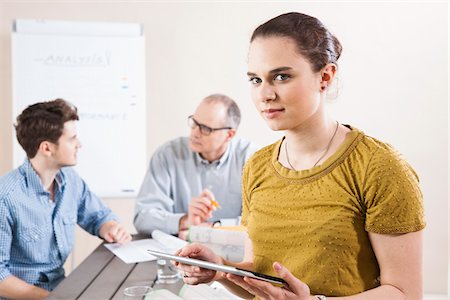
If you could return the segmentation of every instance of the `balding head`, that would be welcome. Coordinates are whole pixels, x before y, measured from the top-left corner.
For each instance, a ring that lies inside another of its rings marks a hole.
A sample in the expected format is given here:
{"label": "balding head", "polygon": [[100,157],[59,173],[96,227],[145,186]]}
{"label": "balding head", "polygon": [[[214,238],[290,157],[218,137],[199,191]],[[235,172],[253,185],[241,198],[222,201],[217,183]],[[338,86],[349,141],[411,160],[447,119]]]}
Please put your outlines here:
{"label": "balding head", "polygon": [[226,109],[226,112],[227,118],[225,122],[224,126],[229,126],[233,128],[237,129],[240,123],[241,117],[240,109],[239,108],[234,100],[227,96],[222,94],[213,94],[204,98],[202,102],[209,103],[219,103],[223,104]]}

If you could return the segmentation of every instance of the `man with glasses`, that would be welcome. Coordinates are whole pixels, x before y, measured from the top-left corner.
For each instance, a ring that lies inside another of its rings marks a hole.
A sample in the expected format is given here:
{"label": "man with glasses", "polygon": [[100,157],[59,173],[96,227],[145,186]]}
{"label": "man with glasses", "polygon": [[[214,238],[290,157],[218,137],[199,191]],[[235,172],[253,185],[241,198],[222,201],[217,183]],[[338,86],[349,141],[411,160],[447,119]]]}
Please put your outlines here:
{"label": "man with glasses", "polygon": [[241,215],[242,198],[241,191],[241,179],[242,169],[246,161],[257,149],[254,144],[241,138],[235,137],[240,120],[240,111],[236,103],[230,98],[221,94],[214,94],[205,98],[199,105],[194,114],[188,117],[188,124],[191,129],[190,137],[181,137],[170,141],[159,148],[154,154],[151,160],[137,199],[134,221],[135,228],[141,233],[150,234],[153,230],[158,229],[170,234],[177,234],[181,238],[187,239],[187,230],[190,225],[211,224],[222,219],[237,218]]}

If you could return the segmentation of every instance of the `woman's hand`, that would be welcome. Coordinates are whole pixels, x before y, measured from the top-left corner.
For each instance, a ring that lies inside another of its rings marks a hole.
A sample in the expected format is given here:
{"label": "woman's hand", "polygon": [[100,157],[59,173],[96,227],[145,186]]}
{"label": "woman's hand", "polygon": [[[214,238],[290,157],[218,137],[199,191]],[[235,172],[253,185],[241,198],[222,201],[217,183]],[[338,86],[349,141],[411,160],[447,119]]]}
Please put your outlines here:
{"label": "woman's hand", "polygon": [[[194,285],[202,283],[206,283],[220,278],[221,274],[213,270],[204,269],[199,267],[180,263],[178,262],[174,262],[175,266],[182,271],[183,276],[183,280],[185,283]],[[218,256],[211,250],[207,247],[199,244],[193,243],[177,251],[175,254],[179,256],[188,257],[215,263],[223,264],[222,258]]]}
{"label": "woman's hand", "polygon": [[275,262],[272,267],[278,275],[280,277],[286,281],[287,285],[280,287],[275,286],[270,283],[260,280],[247,277],[242,277],[230,274],[224,274],[225,277],[232,282],[240,286],[252,294],[264,300],[280,300],[284,299],[301,300],[309,300],[311,299],[309,286],[298,279],[287,269],[279,263]]}

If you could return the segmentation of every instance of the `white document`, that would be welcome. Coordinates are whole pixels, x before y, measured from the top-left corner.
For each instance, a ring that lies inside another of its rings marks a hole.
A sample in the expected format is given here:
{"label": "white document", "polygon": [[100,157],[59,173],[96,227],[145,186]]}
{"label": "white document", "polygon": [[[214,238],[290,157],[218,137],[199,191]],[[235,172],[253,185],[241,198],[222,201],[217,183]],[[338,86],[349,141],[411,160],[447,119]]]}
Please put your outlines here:
{"label": "white document", "polygon": [[220,229],[201,226],[190,226],[188,235],[190,242],[195,242],[212,244],[225,245],[232,245],[244,247],[248,234],[242,231],[224,230]]}
{"label": "white document", "polygon": [[202,244],[210,249],[216,254],[227,260],[234,262],[240,262],[243,260],[244,256],[245,249],[244,246],[226,245],[215,244],[209,243],[200,243]]}
{"label": "white document", "polygon": [[222,300],[240,300],[243,299],[235,295],[230,292],[224,287],[219,283],[214,282],[212,285],[203,284],[195,285],[189,285],[185,284],[180,291],[179,294],[184,300],[209,300],[213,299]]}
{"label": "white document", "polygon": [[167,252],[174,254],[177,250],[182,248],[188,244],[188,242],[171,235],[158,230],[154,230],[152,233],[152,238],[157,241],[161,244],[161,246],[165,248]]}
{"label": "white document", "polygon": [[166,289],[162,289],[158,290],[151,291],[150,294],[145,297],[145,300],[183,300],[183,299]]}
{"label": "white document", "polygon": [[153,239],[144,239],[130,242],[124,245],[114,244],[104,244],[104,246],[126,263],[132,263],[143,262],[147,261],[156,260],[156,257],[147,253],[146,249],[164,249],[159,242]]}
{"label": "white document", "polygon": [[180,291],[178,296],[166,289],[155,290],[145,297],[145,300],[213,300],[240,300],[244,299],[233,294],[227,290],[224,286],[217,282],[215,282],[210,285],[205,284],[193,285],[184,285]]}
{"label": "white document", "polygon": [[190,242],[195,242],[203,244],[212,250],[218,255],[228,260],[235,262],[239,262],[243,260],[246,240],[248,236],[247,232],[240,231],[226,230],[219,229],[200,226],[190,226],[188,236]]}
{"label": "white document", "polygon": [[135,263],[156,260],[157,258],[146,251],[149,249],[171,253],[175,253],[175,251],[187,245],[187,242],[178,238],[158,230],[152,231],[152,239],[145,239],[132,241],[124,245],[116,244],[118,243],[110,244],[104,244],[104,246],[126,263]]}

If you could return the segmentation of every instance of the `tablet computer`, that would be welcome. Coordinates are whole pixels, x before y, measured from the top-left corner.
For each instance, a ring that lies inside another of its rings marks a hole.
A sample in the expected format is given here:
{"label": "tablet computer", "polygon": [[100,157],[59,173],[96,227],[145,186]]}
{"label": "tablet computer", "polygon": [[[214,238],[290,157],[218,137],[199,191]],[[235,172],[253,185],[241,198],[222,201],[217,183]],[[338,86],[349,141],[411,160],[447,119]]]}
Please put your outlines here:
{"label": "tablet computer", "polygon": [[244,277],[249,277],[254,278],[272,283],[279,284],[286,284],[286,282],[281,278],[276,277],[243,269],[233,267],[209,262],[193,258],[183,257],[148,249],[147,252],[155,256],[171,260],[190,265],[212,270],[219,271],[236,275]]}

